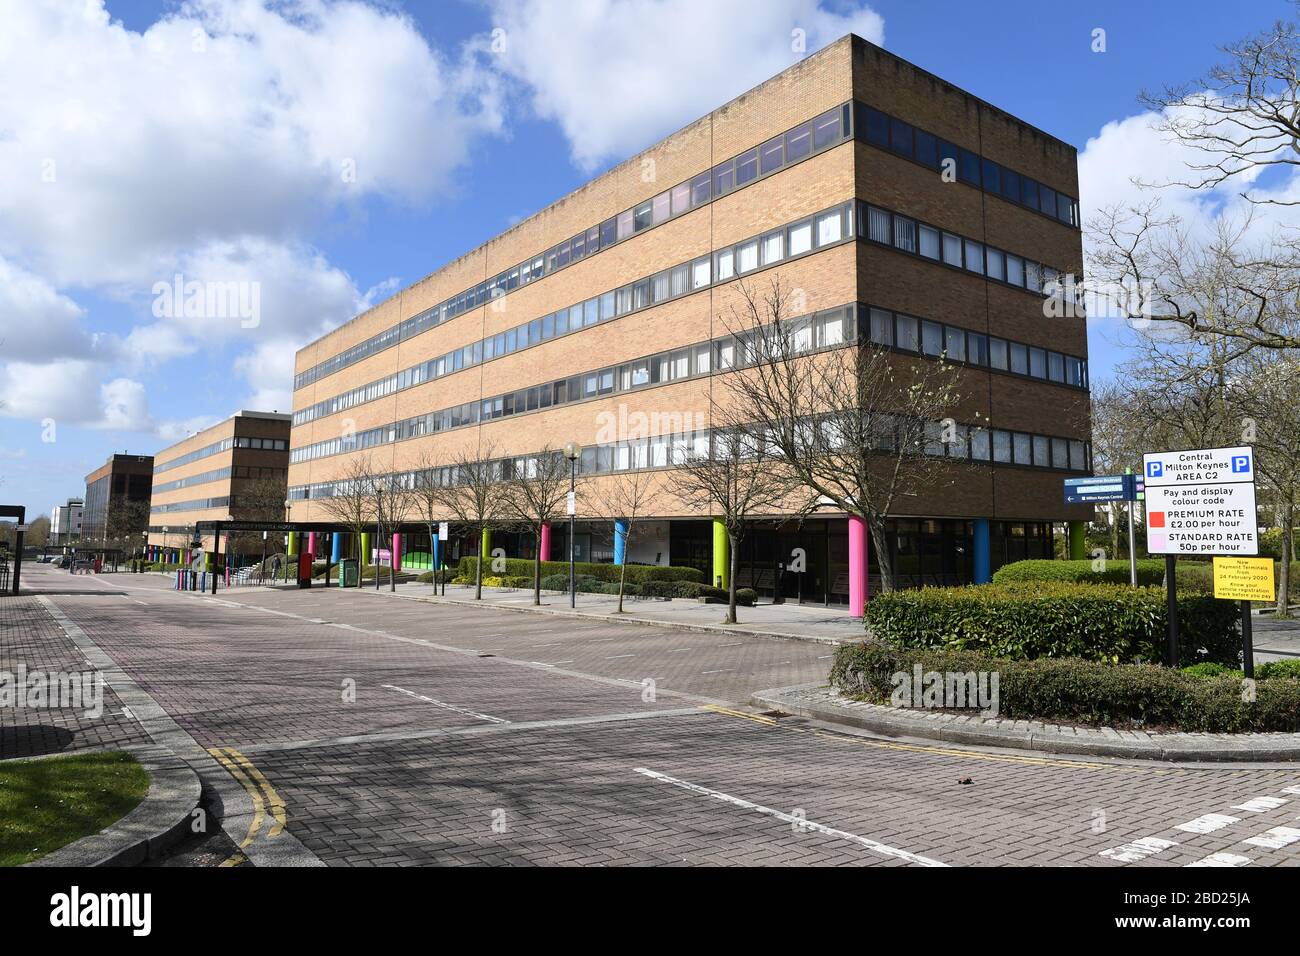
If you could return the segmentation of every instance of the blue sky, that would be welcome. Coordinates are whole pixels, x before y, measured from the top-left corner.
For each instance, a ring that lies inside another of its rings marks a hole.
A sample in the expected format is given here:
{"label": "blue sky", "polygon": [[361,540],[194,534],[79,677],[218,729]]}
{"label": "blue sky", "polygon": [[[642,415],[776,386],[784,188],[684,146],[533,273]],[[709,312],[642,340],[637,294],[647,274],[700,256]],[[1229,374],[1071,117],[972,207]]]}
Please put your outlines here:
{"label": "blue sky", "polygon": [[[23,3],[0,40],[0,84],[25,93],[0,104],[0,176],[25,186],[0,199],[0,467],[0,498],[40,513],[84,488],[83,477],[114,451],[149,453],[241,407],[287,407],[293,349],[580,185],[598,172],[790,63],[789,30],[806,28],[811,51],[852,28],[903,57],[1080,148],[1084,209],[1125,198],[1126,176],[1140,174],[1151,152],[1138,91],[1193,79],[1218,60],[1216,47],[1292,14],[1290,3],[1091,2],[1087,5],[876,0],[869,4],[808,0],[592,0],[582,3],[500,0],[348,4],[309,0],[264,9],[259,0],[199,0],[192,4],[107,0],[104,16],[82,16],[79,3]],[[259,325],[156,316],[153,284],[184,276],[260,282]],[[1091,346],[1095,382],[1124,354],[1114,330],[1093,325]],[[1092,53],[1092,31],[1106,30],[1106,53]],[[339,172],[349,161],[357,172],[349,182]]]}

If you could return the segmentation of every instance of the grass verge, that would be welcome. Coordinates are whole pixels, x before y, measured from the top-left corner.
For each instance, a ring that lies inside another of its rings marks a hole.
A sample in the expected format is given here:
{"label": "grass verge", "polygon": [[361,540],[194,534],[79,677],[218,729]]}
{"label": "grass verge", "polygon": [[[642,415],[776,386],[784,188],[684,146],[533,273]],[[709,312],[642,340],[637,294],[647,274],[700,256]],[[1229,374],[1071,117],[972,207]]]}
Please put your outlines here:
{"label": "grass verge", "polygon": [[123,752],[95,752],[48,758],[0,761],[0,866],[21,866],[83,837],[97,833],[135,808],[148,792],[149,776],[132,756]]}

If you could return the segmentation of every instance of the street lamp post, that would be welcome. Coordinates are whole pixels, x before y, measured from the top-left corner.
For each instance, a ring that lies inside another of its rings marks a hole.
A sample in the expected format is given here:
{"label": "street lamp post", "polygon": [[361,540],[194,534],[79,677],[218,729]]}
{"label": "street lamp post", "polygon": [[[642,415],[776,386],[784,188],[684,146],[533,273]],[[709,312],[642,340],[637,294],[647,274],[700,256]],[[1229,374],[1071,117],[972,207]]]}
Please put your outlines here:
{"label": "street lamp post", "polygon": [[576,608],[575,553],[576,503],[576,464],[582,453],[582,446],[575,442],[570,442],[565,445],[564,454],[571,467],[571,481],[567,504],[569,519],[568,549],[569,555],[569,580],[570,602],[571,608]]}
{"label": "street lamp post", "polygon": [[[375,538],[376,563],[374,567],[375,590],[380,590],[379,562],[383,544],[382,531],[383,518],[382,509],[382,488],[376,488],[377,500],[376,532]],[[390,562],[391,560],[391,549],[390,551]]]}
{"label": "street lamp post", "polygon": [[284,568],[284,575],[282,580],[287,583],[289,558],[287,545],[288,539],[288,535],[292,533],[289,528],[291,516],[291,500],[286,500],[284,504],[285,506],[285,515],[286,533],[285,542],[286,546]]}

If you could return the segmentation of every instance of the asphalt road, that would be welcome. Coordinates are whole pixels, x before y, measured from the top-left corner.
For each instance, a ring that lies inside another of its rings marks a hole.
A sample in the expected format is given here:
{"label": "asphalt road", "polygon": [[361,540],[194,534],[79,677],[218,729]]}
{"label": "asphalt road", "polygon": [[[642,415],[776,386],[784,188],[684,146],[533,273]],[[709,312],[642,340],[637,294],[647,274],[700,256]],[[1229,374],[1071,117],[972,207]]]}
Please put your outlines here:
{"label": "asphalt road", "polygon": [[477,864],[1129,865],[1295,865],[1300,862],[1300,767],[1172,766],[955,747],[884,739],[791,717],[763,715],[743,704],[752,691],[824,679],[831,657],[825,645],[425,603],[367,591],[234,589],[212,597],[175,593],[160,576],[76,576],[40,567],[25,571],[23,584],[44,595],[23,644],[33,653],[57,654],[66,634],[80,634],[122,669],[103,726],[66,724],[74,746],[103,746],[162,724],[132,725],[130,700],[153,699],[218,791],[225,832],[175,859],[176,863],[378,865]]}

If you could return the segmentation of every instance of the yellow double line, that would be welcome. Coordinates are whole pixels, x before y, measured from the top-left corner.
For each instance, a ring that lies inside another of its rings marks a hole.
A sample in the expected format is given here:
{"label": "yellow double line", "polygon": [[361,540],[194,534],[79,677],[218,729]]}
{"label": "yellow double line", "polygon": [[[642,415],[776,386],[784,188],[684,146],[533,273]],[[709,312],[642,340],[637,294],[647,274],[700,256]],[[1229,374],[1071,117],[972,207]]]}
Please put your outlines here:
{"label": "yellow double line", "polygon": [[215,747],[207,749],[248,792],[252,801],[254,812],[246,835],[239,845],[240,850],[219,865],[224,867],[235,866],[246,861],[247,857],[242,851],[252,843],[259,833],[269,811],[273,822],[266,834],[268,840],[277,837],[284,829],[287,823],[284,801],[266,778],[247,757],[232,747],[220,748]]}

